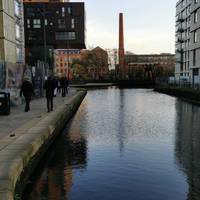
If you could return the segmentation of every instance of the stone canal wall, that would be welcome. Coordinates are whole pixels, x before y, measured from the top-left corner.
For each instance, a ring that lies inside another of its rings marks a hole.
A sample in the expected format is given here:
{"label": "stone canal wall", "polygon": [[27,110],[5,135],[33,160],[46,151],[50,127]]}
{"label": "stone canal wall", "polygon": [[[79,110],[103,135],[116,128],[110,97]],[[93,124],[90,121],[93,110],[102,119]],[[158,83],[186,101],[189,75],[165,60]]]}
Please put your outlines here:
{"label": "stone canal wall", "polygon": [[26,184],[28,179],[42,157],[48,148],[57,136],[65,126],[67,121],[69,121],[79,107],[86,94],[86,91],[80,90],[63,104],[57,107],[55,111],[47,115],[40,120],[35,125],[30,127],[30,129],[22,129],[19,137],[7,146],[1,151],[0,158],[0,200],[8,200],[21,199],[20,196]]}
{"label": "stone canal wall", "polygon": [[167,87],[156,87],[154,90],[154,91],[170,95],[178,97],[184,100],[188,101],[192,103],[199,104],[200,106],[200,91],[189,88],[183,88]]}

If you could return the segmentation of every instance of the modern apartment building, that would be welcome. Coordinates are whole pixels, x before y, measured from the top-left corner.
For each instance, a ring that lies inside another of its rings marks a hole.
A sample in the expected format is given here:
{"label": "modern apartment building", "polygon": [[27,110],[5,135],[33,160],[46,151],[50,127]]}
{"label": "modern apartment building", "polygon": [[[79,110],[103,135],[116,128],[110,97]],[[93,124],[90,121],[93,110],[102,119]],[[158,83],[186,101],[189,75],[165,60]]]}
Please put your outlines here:
{"label": "modern apartment building", "polygon": [[28,3],[24,3],[24,10],[25,32],[26,62],[31,65],[35,65],[38,60],[47,62],[52,66],[51,57],[53,58],[54,49],[85,49],[85,16],[84,3],[75,3],[45,2],[40,3],[34,2],[30,2]]}
{"label": "modern apartment building", "polygon": [[200,27],[200,0],[179,0],[176,5],[176,60],[175,75],[176,79],[180,80],[183,79],[191,82],[192,83],[200,83]]}
{"label": "modern apartment building", "polygon": [[23,1],[21,0],[0,0],[0,60],[13,63],[24,63],[24,33],[23,14]]}

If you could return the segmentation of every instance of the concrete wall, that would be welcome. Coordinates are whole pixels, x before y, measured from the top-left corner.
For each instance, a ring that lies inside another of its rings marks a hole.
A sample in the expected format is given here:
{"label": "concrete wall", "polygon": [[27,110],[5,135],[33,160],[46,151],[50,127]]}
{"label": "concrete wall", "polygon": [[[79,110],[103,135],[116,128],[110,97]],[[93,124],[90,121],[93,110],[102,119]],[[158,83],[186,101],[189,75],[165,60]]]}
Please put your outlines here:
{"label": "concrete wall", "polygon": [[15,26],[14,7],[14,1],[12,0],[0,0],[0,10],[2,10],[0,13],[0,19],[2,26],[1,24],[0,31],[0,43],[2,44],[0,48],[1,53],[0,54],[0,59],[8,62],[12,62],[15,63],[16,61],[16,50],[15,31]]}
{"label": "concrete wall", "polygon": [[[17,62],[24,63],[24,33],[23,14],[23,2],[22,0],[18,0],[20,7],[20,12],[19,16],[15,15],[15,11],[14,0],[0,0],[0,45],[1,43],[0,50],[0,60],[3,60],[7,62],[15,63]],[[17,23],[20,27],[20,38],[16,39],[16,25]],[[17,46],[19,50],[20,48],[20,56],[17,56],[17,50],[16,52]]]}
{"label": "concrete wall", "polygon": [[[71,118],[78,108],[84,98],[86,94],[86,91],[79,91],[70,99],[65,102],[52,113],[44,117],[37,123],[23,132],[23,130],[21,130],[20,134],[15,132],[16,135],[19,134],[18,138],[17,138],[8,145],[1,151],[1,155],[0,159],[1,163],[0,168],[0,200],[14,200],[16,189],[16,187],[19,188],[18,193],[20,195],[24,187],[27,182],[28,178],[31,174],[39,161],[49,146],[64,127],[69,119]],[[9,139],[12,140],[12,138]]]}

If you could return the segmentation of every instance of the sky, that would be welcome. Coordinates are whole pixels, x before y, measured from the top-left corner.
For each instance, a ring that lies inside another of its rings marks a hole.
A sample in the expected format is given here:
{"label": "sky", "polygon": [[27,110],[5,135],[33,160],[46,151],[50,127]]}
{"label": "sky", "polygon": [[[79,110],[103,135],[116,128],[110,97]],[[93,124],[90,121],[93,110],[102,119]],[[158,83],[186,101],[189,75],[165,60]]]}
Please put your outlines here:
{"label": "sky", "polygon": [[94,47],[99,46],[103,48],[118,48],[118,29],[119,14],[120,12],[124,13],[124,23],[125,45],[125,50],[128,51],[139,54],[162,53],[175,53],[175,9],[177,0],[107,0],[71,0],[71,2],[85,2],[86,18],[86,43],[87,47]]}

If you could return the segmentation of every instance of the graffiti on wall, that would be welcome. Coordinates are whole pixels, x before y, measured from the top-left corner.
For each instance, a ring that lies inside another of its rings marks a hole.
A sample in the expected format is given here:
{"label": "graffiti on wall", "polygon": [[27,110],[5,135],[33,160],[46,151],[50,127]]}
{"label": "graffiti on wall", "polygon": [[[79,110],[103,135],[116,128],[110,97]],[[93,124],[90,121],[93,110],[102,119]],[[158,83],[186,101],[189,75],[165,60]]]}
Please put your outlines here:
{"label": "graffiti on wall", "polygon": [[6,69],[5,62],[0,62],[0,90],[1,90],[5,89],[6,85]]}
{"label": "graffiti on wall", "polygon": [[20,88],[22,81],[24,70],[24,66],[20,64],[18,64],[6,63],[7,72],[6,81],[6,89],[19,88]]}

